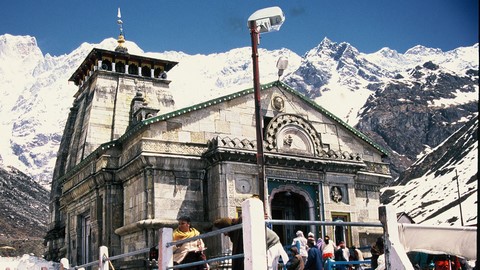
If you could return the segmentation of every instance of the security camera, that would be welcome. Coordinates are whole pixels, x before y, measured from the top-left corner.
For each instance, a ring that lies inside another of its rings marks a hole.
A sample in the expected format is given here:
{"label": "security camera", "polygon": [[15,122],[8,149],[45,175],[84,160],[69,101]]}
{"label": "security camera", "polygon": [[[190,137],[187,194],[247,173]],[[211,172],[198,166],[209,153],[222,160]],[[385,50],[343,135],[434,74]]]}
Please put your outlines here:
{"label": "security camera", "polygon": [[278,31],[285,20],[285,16],[282,10],[278,7],[270,7],[255,11],[248,19],[248,27],[251,27],[252,22],[255,22],[257,27],[259,27],[259,33],[274,31]]}

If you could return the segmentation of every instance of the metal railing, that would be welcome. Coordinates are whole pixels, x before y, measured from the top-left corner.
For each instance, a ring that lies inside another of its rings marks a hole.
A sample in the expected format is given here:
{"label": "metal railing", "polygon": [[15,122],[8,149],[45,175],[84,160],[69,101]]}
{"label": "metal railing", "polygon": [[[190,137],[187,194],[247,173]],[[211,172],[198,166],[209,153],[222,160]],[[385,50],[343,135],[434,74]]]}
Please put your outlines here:
{"label": "metal railing", "polygon": [[[259,239],[265,239],[265,225],[322,225],[376,227],[383,227],[385,251],[385,269],[399,269],[414,270],[407,256],[406,251],[421,247],[419,243],[412,241],[408,243],[402,243],[407,236],[412,237],[408,232],[404,232],[406,227],[413,234],[432,228],[414,224],[406,226],[397,224],[395,209],[387,206],[379,206],[379,218],[381,222],[347,222],[287,220],[264,220],[263,203],[257,199],[248,199],[242,203],[242,214],[243,220],[242,224],[235,225],[199,235],[194,237],[173,242],[173,230],[169,228],[159,228],[158,259],[158,269],[180,269],[202,264],[244,258],[245,270],[267,269],[266,255],[266,241],[255,241]],[[173,265],[173,246],[214,236],[239,229],[243,231],[244,253],[224,256],[187,264]],[[74,267],[69,267],[67,258],[62,259],[60,269],[83,269],[87,267],[98,265],[98,270],[109,270],[112,265],[112,261],[150,252],[150,248],[146,248],[124,254],[108,257],[108,247],[101,246],[100,249],[99,260]],[[468,238],[476,237],[476,228],[461,227],[457,228],[448,228],[442,229],[442,234],[463,233],[469,233]],[[336,265],[349,265],[368,264],[372,262],[368,259],[361,261],[336,261],[330,260],[326,262],[325,269],[330,270]],[[468,246],[469,250],[476,246]]]}

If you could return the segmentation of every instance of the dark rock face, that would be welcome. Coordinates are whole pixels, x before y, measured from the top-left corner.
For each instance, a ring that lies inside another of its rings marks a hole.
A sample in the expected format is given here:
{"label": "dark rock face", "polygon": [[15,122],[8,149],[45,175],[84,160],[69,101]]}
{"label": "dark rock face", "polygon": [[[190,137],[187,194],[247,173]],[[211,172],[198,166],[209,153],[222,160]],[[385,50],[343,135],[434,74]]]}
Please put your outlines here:
{"label": "dark rock face", "polygon": [[49,197],[49,192],[33,180],[32,178],[13,168],[6,170],[0,167],[0,243],[14,247],[19,255],[33,253],[37,255],[42,255],[44,250],[43,239],[46,233],[49,213],[48,207]]}
{"label": "dark rock face", "polygon": [[399,180],[395,182],[395,185],[404,185],[411,179],[417,178],[430,172],[433,172],[437,176],[445,173],[442,168],[449,168],[448,165],[457,164],[463,159],[468,152],[465,150],[472,147],[478,140],[478,116],[475,116],[466,123],[446,141],[431,153],[421,160],[421,162],[416,163],[400,174]]}
{"label": "dark rock face", "polygon": [[433,225],[443,224],[467,226],[476,226],[478,214],[478,131],[478,114],[469,120],[459,129],[429,153],[424,155],[406,170],[400,174],[399,179],[383,190],[380,197],[381,204],[390,204],[396,207],[401,207],[415,222]]}
{"label": "dark rock face", "polygon": [[479,111],[477,102],[472,102],[461,104],[452,104],[448,106],[435,105],[435,101],[443,99],[454,99],[457,92],[474,92],[475,87],[478,83],[478,77],[474,78],[468,76],[462,77],[445,73],[433,73],[428,70],[436,69],[436,65],[430,62],[425,64],[425,68],[416,69],[412,74],[413,78],[420,73],[424,74],[417,80],[406,83],[402,81],[394,81],[384,86],[376,84],[377,90],[367,101],[361,113],[361,119],[356,127],[361,131],[392,152],[392,171],[397,175],[402,172],[415,161],[426,146],[434,147],[443,141],[463,125],[462,120]]}

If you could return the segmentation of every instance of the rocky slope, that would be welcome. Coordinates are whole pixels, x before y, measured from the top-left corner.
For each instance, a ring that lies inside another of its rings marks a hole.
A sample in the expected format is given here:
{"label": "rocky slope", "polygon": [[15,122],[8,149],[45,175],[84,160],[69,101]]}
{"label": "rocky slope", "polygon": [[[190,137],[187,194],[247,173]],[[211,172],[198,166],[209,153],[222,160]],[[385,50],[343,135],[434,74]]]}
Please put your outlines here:
{"label": "rocky slope", "polygon": [[476,115],[458,130],[429,153],[424,155],[405,171],[401,175],[394,185],[383,189],[381,199],[383,204],[392,204],[400,211],[407,213],[415,222],[431,225],[443,224],[472,226],[478,224],[478,115]]}
{"label": "rocky slope", "polygon": [[385,84],[373,84],[368,87],[375,92],[368,99],[359,114],[360,119],[356,127],[391,151],[392,170],[397,175],[402,172],[417,159],[422,152],[438,145],[465,124],[466,120],[478,111],[478,100],[463,99],[463,96],[478,95],[478,71],[471,69],[466,70],[464,74],[457,74],[443,71],[431,60],[410,70],[407,78],[400,77]]}
{"label": "rocky slope", "polygon": [[6,245],[14,247],[19,255],[33,253],[39,255],[43,254],[43,239],[46,235],[49,212],[48,208],[49,196],[49,192],[37,183],[30,177],[21,172],[16,169],[11,168],[0,168],[0,246]]}
{"label": "rocky slope", "polygon": [[[392,170],[395,176],[401,175],[398,183],[404,186],[420,184],[420,177],[434,181],[421,172],[415,170],[402,174],[417,158],[430,151],[450,136],[478,112],[478,44],[446,52],[436,49],[417,46],[402,54],[386,48],[371,54],[363,54],[346,42],[338,43],[325,39],[319,45],[300,57],[287,49],[272,51],[260,50],[260,71],[262,84],[278,79],[275,64],[279,56],[289,56],[289,67],[281,79],[351,125],[363,132],[391,152]],[[67,80],[93,47],[111,49],[116,46],[116,40],[109,38],[98,44],[83,44],[69,54],[59,56],[43,55],[34,37],[13,35],[0,35],[0,123],[0,239],[0,244],[11,239],[43,237],[48,217],[48,189],[60,139],[76,87]],[[130,53],[178,61],[178,65],[168,73],[177,109],[236,91],[252,87],[251,48],[239,48],[223,53],[207,55],[187,55],[180,52],[143,52],[134,42],[126,42]],[[422,206],[435,205],[435,198],[421,195],[411,199]],[[458,175],[467,185],[471,185],[472,174]],[[441,164],[425,166],[435,166],[451,180],[451,171],[440,170]],[[394,196],[386,191],[387,202],[395,202]],[[18,171],[7,166],[16,166]],[[479,168],[471,169],[476,174]]]}

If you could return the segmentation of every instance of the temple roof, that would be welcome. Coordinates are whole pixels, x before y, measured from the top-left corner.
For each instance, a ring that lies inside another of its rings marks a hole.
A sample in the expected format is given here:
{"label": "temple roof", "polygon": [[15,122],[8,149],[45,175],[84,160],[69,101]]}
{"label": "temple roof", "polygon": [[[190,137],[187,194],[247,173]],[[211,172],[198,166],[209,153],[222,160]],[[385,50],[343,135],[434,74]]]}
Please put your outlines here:
{"label": "temple roof", "polygon": [[69,81],[73,81],[78,86],[83,79],[97,62],[98,60],[102,60],[104,57],[111,58],[115,62],[116,60],[131,61],[135,61],[140,63],[140,65],[146,64],[154,66],[162,66],[165,72],[167,72],[173,68],[178,62],[147,57],[143,56],[135,55],[126,53],[94,48],[85,58],[83,62],[79,66],[69,79]]}

